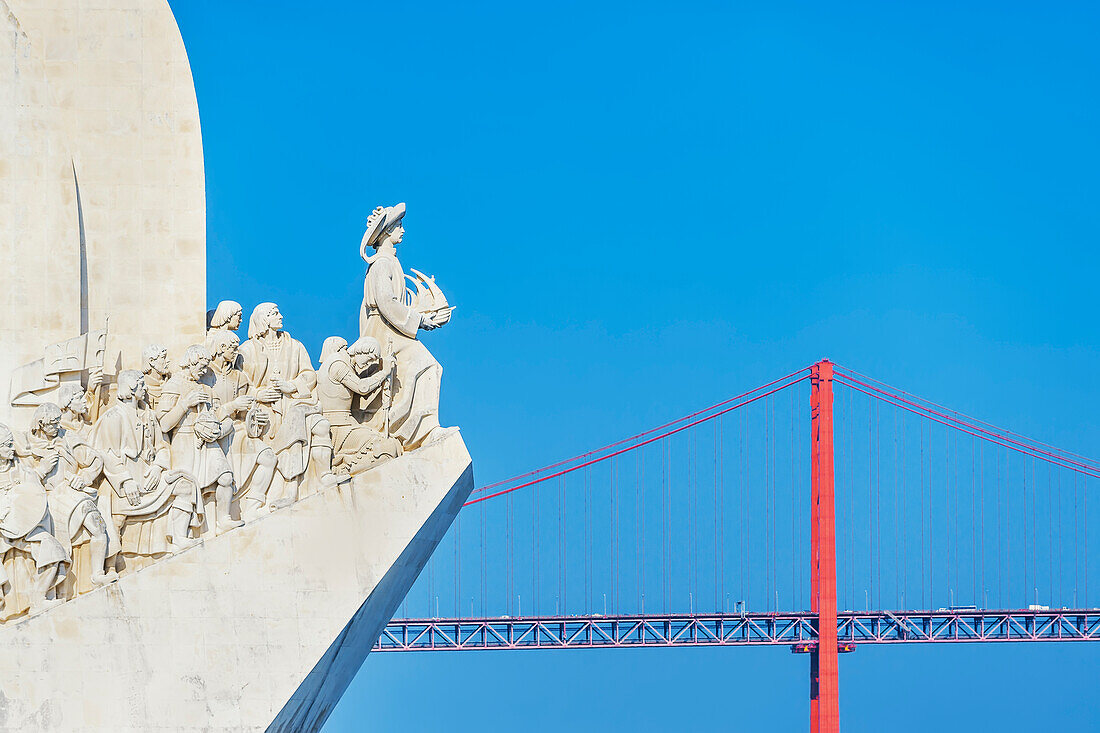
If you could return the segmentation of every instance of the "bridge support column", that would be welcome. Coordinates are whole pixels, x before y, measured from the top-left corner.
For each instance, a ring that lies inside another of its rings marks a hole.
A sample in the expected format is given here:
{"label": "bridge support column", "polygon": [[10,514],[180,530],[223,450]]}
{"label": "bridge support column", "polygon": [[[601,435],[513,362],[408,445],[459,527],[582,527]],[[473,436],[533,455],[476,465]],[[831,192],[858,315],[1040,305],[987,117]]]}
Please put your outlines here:
{"label": "bridge support column", "polygon": [[839,733],[837,621],[833,427],[833,364],[825,359],[811,367],[811,611],[818,615],[818,644],[810,656],[810,733]]}

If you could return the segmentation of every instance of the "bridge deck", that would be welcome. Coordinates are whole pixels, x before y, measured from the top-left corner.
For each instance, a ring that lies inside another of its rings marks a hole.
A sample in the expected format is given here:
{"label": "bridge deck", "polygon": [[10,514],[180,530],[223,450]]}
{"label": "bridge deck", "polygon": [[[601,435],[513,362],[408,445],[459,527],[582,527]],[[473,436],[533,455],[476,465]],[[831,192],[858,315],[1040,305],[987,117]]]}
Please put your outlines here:
{"label": "bridge deck", "polygon": [[[598,616],[396,619],[386,626],[373,651],[438,651],[512,649],[628,648],[636,647],[801,645],[800,651],[817,642],[816,615],[805,613],[694,614]],[[965,610],[842,612],[837,615],[837,644],[868,644],[1057,641],[1100,641],[1100,609],[1022,610]]]}

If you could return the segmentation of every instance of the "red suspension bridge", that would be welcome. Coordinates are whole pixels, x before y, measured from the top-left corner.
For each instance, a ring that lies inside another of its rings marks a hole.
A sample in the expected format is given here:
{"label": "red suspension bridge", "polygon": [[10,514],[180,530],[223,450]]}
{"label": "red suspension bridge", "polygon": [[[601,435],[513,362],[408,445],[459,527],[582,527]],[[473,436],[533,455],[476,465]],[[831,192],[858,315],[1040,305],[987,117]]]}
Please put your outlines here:
{"label": "red suspension bridge", "polygon": [[979,421],[825,360],[685,417],[593,451],[476,490],[376,647],[376,651],[779,645],[810,656],[811,731],[838,731],[838,655],[866,644],[1100,640],[1095,553],[1097,500],[1087,502],[1100,476],[1099,462]]}

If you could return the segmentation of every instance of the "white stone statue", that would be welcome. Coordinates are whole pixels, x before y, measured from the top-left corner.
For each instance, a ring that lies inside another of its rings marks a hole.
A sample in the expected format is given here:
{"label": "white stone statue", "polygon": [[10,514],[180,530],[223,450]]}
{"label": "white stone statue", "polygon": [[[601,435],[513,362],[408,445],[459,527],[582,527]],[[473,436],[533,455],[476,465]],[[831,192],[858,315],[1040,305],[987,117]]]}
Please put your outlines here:
{"label": "white stone statue", "polygon": [[[444,435],[437,419],[442,368],[423,344],[417,340],[417,331],[437,328],[449,322],[452,310],[432,279],[417,273],[416,279],[407,277],[397,257],[396,246],[403,241],[405,204],[401,203],[393,207],[377,207],[368,219],[367,229],[361,243],[361,255],[368,265],[364,286],[364,297],[360,315],[360,335],[374,337],[383,348],[392,349],[396,359],[396,373],[393,398],[389,411],[389,417],[394,437],[398,438],[407,451]],[[416,293],[406,290],[406,279],[416,283]],[[375,250],[373,255],[366,254],[369,247]]]}
{"label": "white stone statue", "polygon": [[[0,583],[2,583],[6,616],[10,617],[22,612],[28,605],[31,611],[62,602],[56,595],[56,588],[64,578],[69,559],[65,549],[50,531],[51,524],[45,489],[37,475],[23,466],[16,456],[14,433],[6,426],[0,424],[0,557],[5,562],[0,567]],[[7,568],[11,566],[14,552],[21,552],[31,558],[33,587],[24,589],[14,588]],[[12,609],[11,597],[22,595],[28,602]]]}
{"label": "white stone statue", "polygon": [[208,330],[224,330],[236,332],[240,328],[243,318],[243,308],[239,303],[229,300],[220,301],[215,309],[207,312],[207,324]]}
{"label": "white stone statue", "polygon": [[167,348],[159,344],[151,344],[143,348],[141,359],[142,370],[146,391],[146,403],[152,409],[156,410],[163,384],[171,377],[170,363]]}
{"label": "white stone statue", "polygon": [[[388,459],[398,457],[401,453],[400,442],[380,432],[384,418],[380,418],[382,397],[386,381],[393,376],[393,364],[383,364],[378,342],[373,337],[361,337],[349,348],[345,339],[338,337],[329,337],[324,344],[316,391],[324,416],[331,425],[334,452],[333,467],[339,473],[356,475]],[[353,402],[359,402],[360,408],[355,410]],[[373,373],[362,377],[373,367]]]}
{"label": "white stone statue", "polygon": [[54,534],[71,558],[76,549],[87,544],[89,549],[90,581],[97,585],[107,584],[118,577],[112,565],[119,548],[117,541],[111,542],[114,531],[99,511],[97,504],[98,493],[94,485],[102,473],[103,462],[101,457],[80,435],[69,437],[61,427],[61,409],[56,405],[47,402],[35,410],[24,450],[46,488],[48,507]]}
{"label": "white stone statue", "polygon": [[254,389],[256,400],[271,410],[271,423],[268,441],[277,456],[277,476],[269,494],[270,503],[273,508],[290,503],[324,485],[332,485],[337,481],[332,473],[332,446],[328,421],[323,418],[312,392],[316,384],[316,373],[305,347],[283,330],[283,317],[275,303],[260,303],[254,310],[249,320],[248,339],[240,347],[243,370]]}
{"label": "white stone statue", "polygon": [[185,471],[172,468],[170,447],[154,414],[143,402],[145,395],[144,377],[139,371],[127,370],[119,374],[116,401],[95,424],[90,441],[103,457],[105,480],[100,491],[100,512],[111,517],[121,537],[122,553],[127,556],[155,557],[184,549],[195,542],[188,535],[191,529],[198,530],[203,524],[203,501],[196,479]]}
{"label": "white stone statue", "polygon": [[[243,520],[248,521],[260,514],[267,504],[267,495],[274,477],[277,461],[274,451],[264,442],[263,437],[268,431],[271,413],[265,408],[255,406],[254,390],[247,377],[239,366],[239,339],[232,331],[213,328],[207,334],[206,347],[212,357],[211,368],[215,376],[214,391],[220,405],[221,415],[232,419],[233,429],[223,440],[223,447],[229,456],[237,488],[236,500]],[[271,387],[266,396],[276,397]]]}
{"label": "white stone statue", "polygon": [[101,391],[104,379],[102,369],[92,371],[89,376],[89,383],[87,389],[79,382],[67,382],[60,385],[58,392],[58,405],[62,411],[62,428],[68,433],[86,435],[102,410]]}
{"label": "white stone statue", "polygon": [[227,456],[220,441],[232,431],[232,419],[218,417],[219,404],[214,389],[214,377],[209,368],[210,356],[203,345],[189,346],[180,362],[181,369],[164,384],[156,412],[163,431],[171,436],[171,468],[191,473],[203,494],[214,491],[216,530],[221,532],[244,524],[231,517],[231,506],[235,489],[233,473]]}

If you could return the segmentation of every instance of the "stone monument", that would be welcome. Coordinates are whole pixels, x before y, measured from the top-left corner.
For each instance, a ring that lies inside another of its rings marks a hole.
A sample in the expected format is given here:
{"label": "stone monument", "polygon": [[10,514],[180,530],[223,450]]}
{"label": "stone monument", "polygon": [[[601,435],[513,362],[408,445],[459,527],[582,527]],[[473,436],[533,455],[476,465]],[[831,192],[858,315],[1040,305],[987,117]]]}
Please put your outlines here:
{"label": "stone monument", "polygon": [[0,0],[1,92],[12,104],[0,105],[0,384],[0,680],[0,731],[318,731],[472,489],[472,462],[457,429],[439,425],[440,366],[418,335],[447,325],[454,310],[433,278],[401,266],[396,249],[403,241],[405,205],[378,206],[366,218],[360,251],[367,264],[359,336],[327,338],[318,361],[287,332],[276,303],[255,304],[242,342],[245,309],[229,299],[206,311],[204,175],[197,102],[183,44],[167,0]]}

